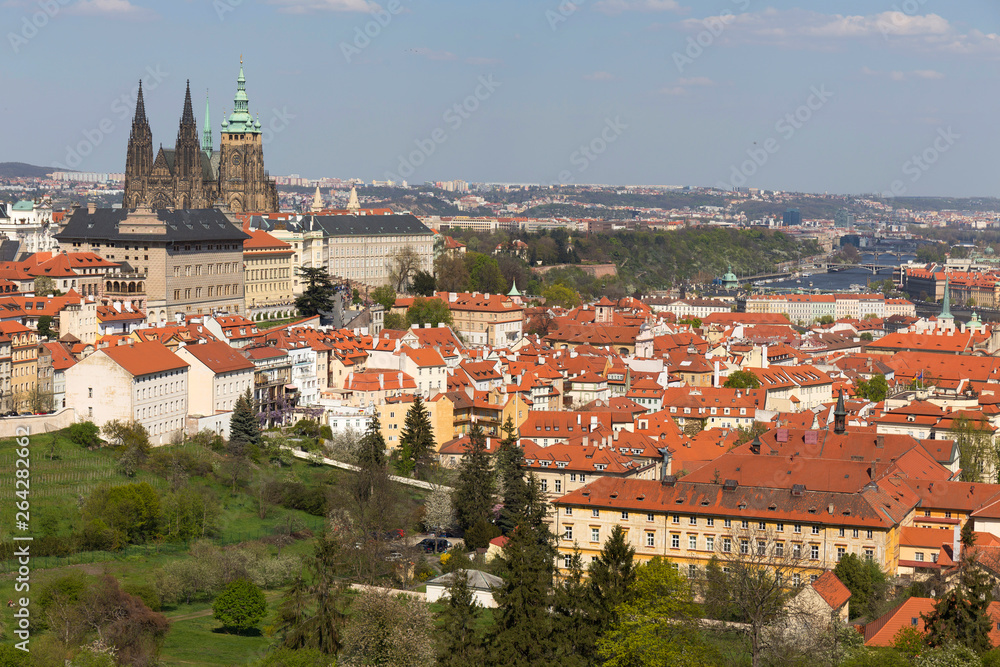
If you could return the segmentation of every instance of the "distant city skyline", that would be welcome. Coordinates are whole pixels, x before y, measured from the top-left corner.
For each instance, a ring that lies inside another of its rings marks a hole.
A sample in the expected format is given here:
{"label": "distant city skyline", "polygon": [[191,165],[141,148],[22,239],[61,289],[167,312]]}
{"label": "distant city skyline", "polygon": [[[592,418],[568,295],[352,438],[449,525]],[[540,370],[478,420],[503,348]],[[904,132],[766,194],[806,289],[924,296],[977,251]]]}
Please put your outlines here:
{"label": "distant city skyline", "polygon": [[874,7],[866,2],[720,0],[709,8],[682,0],[589,0],[576,2],[440,2],[431,6],[404,0],[209,0],[161,4],[146,0],[8,0],[0,9],[7,30],[0,71],[6,129],[0,136],[0,159],[91,172],[123,172],[136,84],[141,77],[155,147],[173,147],[188,78],[200,133],[207,92],[216,144],[221,120],[232,111],[240,56],[244,62],[250,111],[265,129],[264,163],[271,174],[380,180],[557,183],[651,184],[730,187],[835,194],[879,193],[912,196],[1000,196],[997,68],[1000,62],[1000,5],[982,0],[952,5],[922,1]]}

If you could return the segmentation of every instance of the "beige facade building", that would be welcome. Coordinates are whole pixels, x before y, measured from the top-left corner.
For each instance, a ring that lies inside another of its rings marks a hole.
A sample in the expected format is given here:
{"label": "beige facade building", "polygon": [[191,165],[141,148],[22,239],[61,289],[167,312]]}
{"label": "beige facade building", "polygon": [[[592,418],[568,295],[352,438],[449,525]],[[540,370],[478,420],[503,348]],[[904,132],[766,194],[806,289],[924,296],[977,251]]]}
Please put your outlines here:
{"label": "beige facade building", "polygon": [[276,238],[264,231],[255,230],[248,233],[251,237],[244,241],[243,249],[246,283],[246,307],[248,317],[255,319],[267,319],[290,316],[294,312],[293,275],[293,262],[294,252],[291,245]]}
{"label": "beige facade building", "polygon": [[200,344],[189,345],[178,348],[176,355],[190,365],[189,375],[188,410],[191,415],[209,416],[222,412],[232,411],[238,398],[254,385],[254,364],[238,351],[219,340]]}
{"label": "beige facade building", "polygon": [[136,291],[146,293],[147,321],[155,324],[194,314],[218,312],[244,313],[244,287],[243,243],[247,236],[220,209],[162,210],[138,209],[132,212],[122,209],[101,209],[89,206],[74,211],[57,237],[63,250],[70,252],[93,252],[109,260],[128,264],[139,277]]}
{"label": "beige facade building", "polygon": [[[10,351],[9,380],[7,392],[11,400],[9,404],[12,409],[25,410],[29,404],[31,394],[36,390],[37,381],[38,338],[36,333],[18,322],[12,321],[0,321],[0,339],[5,337],[9,339]],[[0,342],[0,348],[4,347]]]}
{"label": "beige facade building", "polygon": [[454,330],[460,333],[470,345],[508,346],[521,338],[524,324],[524,309],[507,296],[496,294],[476,293],[456,293],[440,292],[436,295],[447,303],[452,314]]}
{"label": "beige facade building", "polygon": [[416,270],[433,271],[433,246],[434,232],[413,216],[407,215],[310,215],[289,217],[255,216],[250,219],[250,228],[265,230],[276,238],[291,245],[293,250],[293,293],[299,295],[303,289],[296,271],[301,267],[325,267],[331,276],[374,287],[388,284],[393,255],[409,247],[416,253]]}
{"label": "beige facade building", "polygon": [[136,421],[147,429],[152,445],[167,444],[184,432],[188,411],[189,364],[159,342],[145,342],[98,349],[92,354],[65,371],[66,393],[66,404],[76,409],[78,419],[91,421],[100,426],[111,420]]}

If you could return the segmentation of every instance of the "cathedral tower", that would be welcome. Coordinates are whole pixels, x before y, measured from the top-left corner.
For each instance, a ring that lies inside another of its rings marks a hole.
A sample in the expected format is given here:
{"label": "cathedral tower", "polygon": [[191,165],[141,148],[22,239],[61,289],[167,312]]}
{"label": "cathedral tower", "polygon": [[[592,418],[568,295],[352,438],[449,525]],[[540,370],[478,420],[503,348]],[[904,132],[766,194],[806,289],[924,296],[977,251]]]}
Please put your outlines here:
{"label": "cathedral tower", "polygon": [[261,124],[251,116],[245,86],[245,78],[241,59],[233,110],[228,119],[223,120],[220,142],[219,180],[219,196],[232,212],[265,211],[277,211],[277,188],[264,169]]}
{"label": "cathedral tower", "polygon": [[202,168],[201,151],[192,104],[189,80],[186,89],[184,104],[175,147],[173,170],[174,186],[174,205],[178,208],[206,208],[203,196],[202,183]]}
{"label": "cathedral tower", "polygon": [[137,96],[135,113],[128,143],[125,172],[124,203],[125,208],[134,208],[141,204],[146,196],[146,180],[152,168],[153,162],[153,151],[151,130],[146,115],[141,82],[140,80]]}

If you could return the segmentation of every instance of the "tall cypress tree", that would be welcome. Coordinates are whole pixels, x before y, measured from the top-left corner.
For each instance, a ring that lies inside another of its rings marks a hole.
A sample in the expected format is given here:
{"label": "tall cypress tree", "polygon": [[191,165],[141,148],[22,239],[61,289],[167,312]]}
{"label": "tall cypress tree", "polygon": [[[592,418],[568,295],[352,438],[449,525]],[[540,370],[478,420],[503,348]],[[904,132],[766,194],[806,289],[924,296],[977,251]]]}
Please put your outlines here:
{"label": "tall cypress tree", "polygon": [[453,493],[453,502],[458,523],[465,531],[480,522],[490,522],[493,514],[495,479],[486,445],[486,437],[480,425],[476,422],[469,431],[470,442],[459,466],[458,482]]}
{"label": "tall cypress tree", "polygon": [[517,526],[510,534],[499,559],[499,572],[505,583],[493,592],[498,605],[492,639],[496,654],[503,656],[504,664],[519,667],[530,667],[552,661],[555,652],[554,619],[550,609],[553,600],[552,586],[556,553],[555,540],[546,522],[547,505],[537,479],[532,475],[527,484],[527,503],[517,517]]}
{"label": "tall cypress tree", "polygon": [[615,525],[601,552],[596,561],[592,562],[589,569],[591,594],[596,611],[600,618],[602,628],[615,621],[614,611],[617,606],[629,600],[636,578],[636,566],[634,562],[635,549],[626,542],[626,534],[620,525]]}
{"label": "tall cypress tree", "polygon": [[261,440],[261,432],[260,425],[254,410],[254,401],[249,387],[236,401],[230,423],[230,448],[242,450],[251,445],[258,445]]}
{"label": "tall cypress tree", "polygon": [[358,444],[358,464],[359,470],[355,483],[355,496],[360,503],[366,504],[378,488],[384,487],[388,480],[387,460],[385,453],[386,446],[377,414],[373,414],[366,430]]}
{"label": "tall cypress tree", "polygon": [[412,473],[418,477],[425,472],[430,463],[434,447],[434,440],[432,428],[427,410],[420,396],[415,394],[414,400],[406,415],[403,432],[400,438],[400,461],[397,467],[402,475],[408,475]]}
{"label": "tall cypress tree", "polygon": [[517,514],[524,506],[526,495],[526,487],[523,467],[525,462],[523,449],[519,444],[518,433],[511,417],[509,415],[503,427],[503,437],[498,447],[495,459],[497,480],[502,507],[498,524],[503,534],[507,534],[514,528]]}

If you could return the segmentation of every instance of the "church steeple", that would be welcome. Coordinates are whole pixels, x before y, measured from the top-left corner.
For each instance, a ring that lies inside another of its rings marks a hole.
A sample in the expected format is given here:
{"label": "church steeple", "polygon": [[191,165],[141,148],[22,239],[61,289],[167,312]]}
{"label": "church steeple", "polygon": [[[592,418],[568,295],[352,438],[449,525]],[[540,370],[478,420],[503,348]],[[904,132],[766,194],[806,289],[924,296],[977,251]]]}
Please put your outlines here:
{"label": "church steeple", "polygon": [[940,320],[946,319],[953,320],[954,318],[950,311],[950,298],[949,279],[947,275],[946,277],[942,302],[942,310],[938,318]]}
{"label": "church steeple", "polygon": [[843,434],[846,430],[846,423],[847,413],[844,401],[843,390],[841,390],[839,394],[837,403],[834,412],[835,423],[834,432],[837,434]]}
{"label": "church steeple", "polygon": [[255,121],[249,112],[248,103],[248,97],[246,93],[242,57],[241,55],[240,68],[237,80],[237,91],[234,98],[233,112],[223,124],[224,130],[231,133],[260,133],[261,123]]}
{"label": "church steeple", "polygon": [[321,211],[323,208],[323,203],[320,188],[317,184],[313,200],[310,211],[314,213]]}
{"label": "church steeple", "polygon": [[213,152],[213,145],[209,111],[209,100],[207,90],[206,92],[206,99],[204,123],[202,142],[201,147],[203,152],[210,154]]}
{"label": "church steeple", "polygon": [[133,130],[137,124],[143,124],[148,125],[148,122],[144,106],[144,102],[141,79],[140,79],[137,94],[136,107],[133,122]]}
{"label": "church steeple", "polygon": [[[175,177],[185,180],[195,178],[200,184],[201,164],[200,148],[190,91],[190,82],[188,81],[186,88],[183,110],[175,146],[174,173]],[[188,198],[178,203],[184,208],[190,207],[195,198],[201,192],[193,191],[187,193]],[[175,196],[182,194],[178,191]],[[196,191],[199,186],[195,186]]]}

